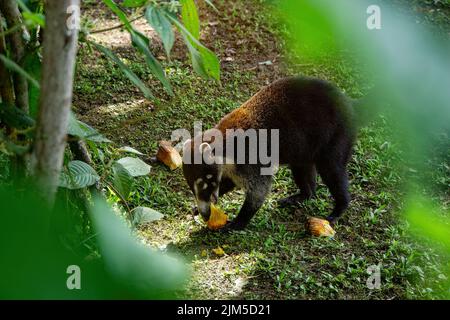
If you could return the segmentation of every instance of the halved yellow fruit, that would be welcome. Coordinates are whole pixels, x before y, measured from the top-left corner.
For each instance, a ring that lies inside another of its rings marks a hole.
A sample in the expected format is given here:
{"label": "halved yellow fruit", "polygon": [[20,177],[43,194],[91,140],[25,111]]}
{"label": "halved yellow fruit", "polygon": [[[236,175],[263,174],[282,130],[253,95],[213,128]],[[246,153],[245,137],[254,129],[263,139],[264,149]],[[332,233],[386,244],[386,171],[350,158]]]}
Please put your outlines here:
{"label": "halved yellow fruit", "polygon": [[316,236],[320,236],[333,237],[336,233],[334,229],[330,225],[329,221],[322,219],[312,217],[308,219],[308,228],[312,235]]}
{"label": "halved yellow fruit", "polygon": [[224,212],[224,211],[217,207],[212,204],[211,205],[211,214],[209,219],[207,223],[208,228],[212,230],[216,230],[219,229],[224,226],[227,222],[227,216]]}

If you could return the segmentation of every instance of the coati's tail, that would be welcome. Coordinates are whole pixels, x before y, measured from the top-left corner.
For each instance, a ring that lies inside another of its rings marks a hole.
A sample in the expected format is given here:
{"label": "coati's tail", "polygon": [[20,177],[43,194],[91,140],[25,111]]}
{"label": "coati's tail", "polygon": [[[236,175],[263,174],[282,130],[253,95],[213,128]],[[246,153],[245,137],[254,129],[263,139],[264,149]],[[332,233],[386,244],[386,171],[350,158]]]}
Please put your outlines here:
{"label": "coati's tail", "polygon": [[373,121],[374,121],[383,108],[386,106],[386,101],[383,102],[380,95],[378,91],[372,89],[367,95],[361,98],[357,99],[351,99],[354,114],[355,118],[355,124],[359,127],[367,126]]}

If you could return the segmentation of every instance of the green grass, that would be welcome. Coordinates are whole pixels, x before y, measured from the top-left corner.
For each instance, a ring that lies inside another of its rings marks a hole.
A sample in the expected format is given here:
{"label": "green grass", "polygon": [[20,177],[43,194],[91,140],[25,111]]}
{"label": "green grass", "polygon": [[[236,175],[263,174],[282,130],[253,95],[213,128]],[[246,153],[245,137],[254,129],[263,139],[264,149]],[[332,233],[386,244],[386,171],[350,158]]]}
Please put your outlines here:
{"label": "green grass", "polygon": [[[271,194],[246,230],[225,235],[208,231],[191,213],[193,199],[180,170],[172,171],[160,164],[154,164],[149,177],[140,178],[128,200],[130,207],[149,206],[165,214],[165,219],[139,229],[138,234],[146,243],[177,254],[191,266],[191,277],[180,295],[192,298],[305,299],[378,299],[407,298],[422,299],[441,297],[443,272],[439,264],[445,259],[409,236],[408,227],[401,214],[403,192],[402,187],[404,167],[400,161],[401,149],[385,118],[379,118],[374,124],[361,129],[349,168],[353,201],[337,228],[335,239],[313,238],[306,233],[304,223],[307,216],[324,217],[330,212],[333,202],[327,188],[320,183],[316,198],[294,208],[281,209],[276,206],[276,200],[296,191],[290,171],[283,167],[276,175]],[[77,74],[75,107],[81,119],[96,127],[118,146],[129,145],[143,152],[150,157],[155,155],[158,140],[170,138],[171,131],[178,128],[192,129],[194,121],[201,120],[206,126],[212,126],[224,115],[245,101],[267,82],[284,75],[299,73],[331,80],[352,97],[362,96],[370,85],[360,68],[344,55],[325,58],[314,63],[302,61],[296,65],[249,68],[247,58],[252,58],[255,66],[263,58],[260,47],[285,31],[269,20],[270,12],[255,2],[246,7],[237,1],[230,1],[225,10],[224,1],[217,1],[222,15],[208,13],[207,19],[232,26],[237,33],[226,37],[218,37],[209,44],[219,56],[225,57],[230,46],[237,39],[253,39],[236,47],[235,62],[223,65],[221,84],[200,79],[183,60],[165,61],[164,66],[176,93],[175,97],[169,98],[149,72],[142,60],[129,51],[122,55],[135,72],[148,83],[158,97],[157,101],[145,101],[119,70],[108,62],[84,49],[80,51]],[[220,206],[232,217],[238,212],[243,200],[243,192],[235,192],[220,200]],[[372,265],[381,265],[381,289],[369,290],[366,285],[367,268]],[[216,256],[211,250],[220,245],[227,254],[222,257]],[[448,194],[440,192],[438,196],[445,198],[444,209],[448,209]],[[440,170],[446,170],[446,162],[437,165]],[[118,198],[110,195],[111,201],[119,202]],[[278,43],[273,50],[280,51]]]}

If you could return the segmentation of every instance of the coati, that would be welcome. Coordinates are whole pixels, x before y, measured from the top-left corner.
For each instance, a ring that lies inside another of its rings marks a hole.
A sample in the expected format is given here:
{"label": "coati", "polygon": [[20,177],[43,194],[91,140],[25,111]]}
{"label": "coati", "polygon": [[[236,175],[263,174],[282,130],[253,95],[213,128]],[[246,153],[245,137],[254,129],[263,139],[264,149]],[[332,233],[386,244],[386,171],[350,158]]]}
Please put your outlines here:
{"label": "coati", "polygon": [[[301,191],[280,201],[281,205],[293,204],[314,197],[316,189],[316,171],[330,191],[335,201],[334,209],[327,219],[333,224],[349,205],[350,198],[348,187],[347,165],[356,133],[351,99],[346,97],[340,90],[330,83],[319,79],[304,77],[289,77],[277,81],[262,89],[241,106],[225,116],[213,129],[224,134],[225,142],[223,148],[227,148],[230,137],[227,133],[227,129],[279,129],[279,164],[290,166],[294,180]],[[192,161],[195,155],[201,154],[202,160],[197,165],[190,161],[183,161],[183,173],[196,199],[198,210],[205,220],[209,219],[211,202],[215,203],[220,196],[236,188],[243,188],[246,194],[244,203],[237,217],[222,230],[243,229],[262,205],[271,188],[272,175],[262,175],[260,169],[264,166],[261,162],[250,164],[248,162],[239,164],[236,160],[239,154],[221,163],[212,163],[203,159],[214,159],[217,152],[210,147],[214,139],[209,137],[207,131],[184,143],[184,153],[189,153]],[[253,150],[246,143],[245,156],[247,161]]]}

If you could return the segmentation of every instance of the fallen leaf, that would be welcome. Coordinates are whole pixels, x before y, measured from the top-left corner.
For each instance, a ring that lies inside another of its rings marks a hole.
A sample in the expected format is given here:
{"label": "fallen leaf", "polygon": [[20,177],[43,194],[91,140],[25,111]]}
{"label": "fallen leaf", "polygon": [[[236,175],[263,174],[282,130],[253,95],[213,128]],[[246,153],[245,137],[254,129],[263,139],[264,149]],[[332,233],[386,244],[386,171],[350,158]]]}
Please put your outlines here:
{"label": "fallen leaf", "polygon": [[225,253],[223,249],[220,246],[214,249],[211,250],[218,256],[222,256],[226,254]]}

